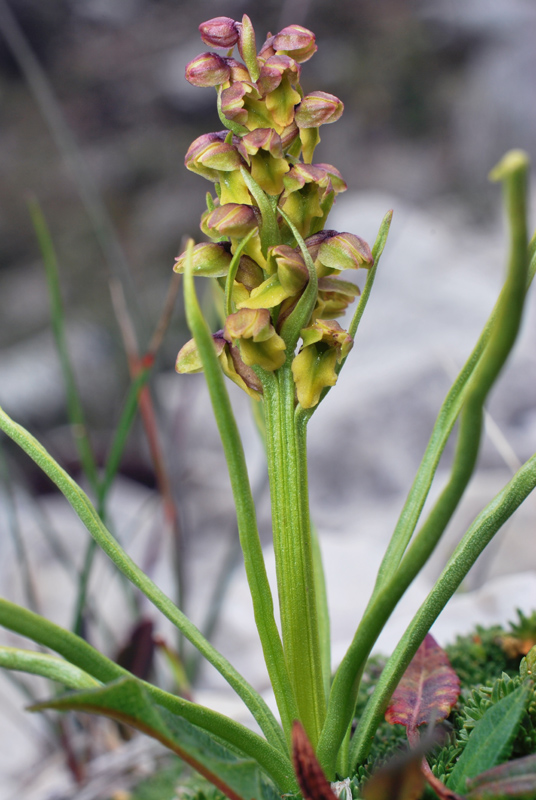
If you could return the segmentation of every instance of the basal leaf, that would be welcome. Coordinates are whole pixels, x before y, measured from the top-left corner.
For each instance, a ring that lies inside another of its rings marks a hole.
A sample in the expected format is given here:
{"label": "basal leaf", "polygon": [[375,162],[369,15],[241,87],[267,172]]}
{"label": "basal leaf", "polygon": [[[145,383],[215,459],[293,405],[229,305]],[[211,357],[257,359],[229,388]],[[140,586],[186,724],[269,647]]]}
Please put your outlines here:
{"label": "basal leaf", "polygon": [[536,797],[536,754],[528,756],[511,761],[483,772],[467,782],[467,800],[484,800],[488,798],[507,797],[528,799]]}
{"label": "basal leaf", "polygon": [[402,724],[410,731],[414,731],[419,725],[437,723],[448,716],[460,693],[460,680],[451,666],[446,654],[439,646],[431,635],[427,634],[403,676],[394,693],[385,715],[386,720],[392,724]]}
{"label": "basal leaf", "polygon": [[154,702],[141,683],[132,678],[126,678],[114,682],[100,689],[71,693],[33,707],[33,711],[48,708],[90,712],[110,717],[133,727],[158,740],[174,752],[217,787],[232,800],[276,800],[279,794],[254,760],[238,756],[210,736],[206,732]]}
{"label": "basal leaf", "polygon": [[525,708],[529,688],[523,685],[488,709],[482,718],[475,726],[460,757],[447,782],[447,786],[457,792],[464,793],[467,787],[467,779],[472,778],[504,761],[510,753],[512,742],[517,733]]}

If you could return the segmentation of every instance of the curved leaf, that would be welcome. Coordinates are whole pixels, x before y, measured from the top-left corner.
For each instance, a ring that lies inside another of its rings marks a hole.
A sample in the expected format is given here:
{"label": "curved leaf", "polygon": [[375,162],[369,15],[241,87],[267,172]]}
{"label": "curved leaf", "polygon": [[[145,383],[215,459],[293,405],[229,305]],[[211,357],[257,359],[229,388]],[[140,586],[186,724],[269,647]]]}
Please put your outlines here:
{"label": "curved leaf", "polygon": [[63,711],[70,710],[101,714],[131,726],[158,740],[190,765],[232,800],[275,800],[280,795],[276,788],[254,759],[240,757],[199,728],[155,702],[146,689],[135,679],[126,678],[99,689],[72,693],[32,706],[31,710],[54,709]]}

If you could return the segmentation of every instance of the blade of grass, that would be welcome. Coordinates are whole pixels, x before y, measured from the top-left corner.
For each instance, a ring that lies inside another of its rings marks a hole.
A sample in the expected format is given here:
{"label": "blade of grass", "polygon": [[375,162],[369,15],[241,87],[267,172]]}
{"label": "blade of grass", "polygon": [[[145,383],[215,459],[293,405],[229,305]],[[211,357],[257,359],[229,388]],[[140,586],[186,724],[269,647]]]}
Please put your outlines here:
{"label": "blade of grass", "polygon": [[77,387],[69,353],[65,328],[64,312],[60,288],[58,262],[50,232],[40,206],[36,198],[31,198],[28,203],[30,214],[41,252],[44,264],[51,310],[51,323],[64,381],[68,413],[71,430],[79,456],[83,472],[93,492],[97,494],[98,480],[97,466],[89,438],[83,407]]}
{"label": "blade of grass", "polygon": [[[162,500],[164,515],[172,535],[174,564],[176,580],[176,600],[179,607],[183,606],[184,573],[182,555],[182,534],[179,513],[175,500],[160,438],[156,412],[148,384],[146,384],[140,387],[138,394],[138,406],[148,444],[157,484]],[[114,310],[124,343],[131,380],[135,382],[140,372],[153,364],[156,350],[150,350],[144,358],[140,358],[137,342],[122,286],[118,281],[110,279],[110,291]],[[162,340],[166,325],[169,321],[171,313],[170,293],[172,298],[174,289],[168,292],[168,300],[165,304],[164,311],[156,328],[151,344],[153,348],[158,347]],[[182,653],[182,638],[179,633],[179,649]],[[178,285],[176,277],[172,282],[174,287]]]}

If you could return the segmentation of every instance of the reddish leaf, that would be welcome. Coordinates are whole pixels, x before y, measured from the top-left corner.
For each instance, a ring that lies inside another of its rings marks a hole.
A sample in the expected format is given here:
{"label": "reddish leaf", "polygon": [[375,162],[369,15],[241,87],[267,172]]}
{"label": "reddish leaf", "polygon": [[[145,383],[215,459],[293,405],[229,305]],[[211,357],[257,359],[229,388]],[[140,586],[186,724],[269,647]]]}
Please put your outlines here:
{"label": "reddish leaf", "polygon": [[301,723],[297,720],[293,722],[292,735],[292,754],[294,767],[298,783],[305,800],[338,800],[317,759],[313,748]]}
{"label": "reddish leaf", "polygon": [[392,724],[402,724],[408,729],[408,737],[419,725],[437,723],[448,716],[460,693],[460,682],[445,653],[428,633],[403,676],[391,699],[385,715],[386,720]]}

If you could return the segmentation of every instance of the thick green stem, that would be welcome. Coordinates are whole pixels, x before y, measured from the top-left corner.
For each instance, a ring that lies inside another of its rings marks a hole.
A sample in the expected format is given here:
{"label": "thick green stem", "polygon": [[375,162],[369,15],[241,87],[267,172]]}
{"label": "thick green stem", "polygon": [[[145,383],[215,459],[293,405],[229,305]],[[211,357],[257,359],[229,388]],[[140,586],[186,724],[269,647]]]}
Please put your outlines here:
{"label": "thick green stem", "polygon": [[313,549],[307,499],[307,475],[303,439],[297,436],[295,413],[295,387],[290,367],[285,365],[269,380],[265,381],[264,398],[266,421],[268,466],[270,479],[274,542],[283,644],[287,666],[300,718],[313,745],[316,747],[324,719],[326,707],[316,599]]}

